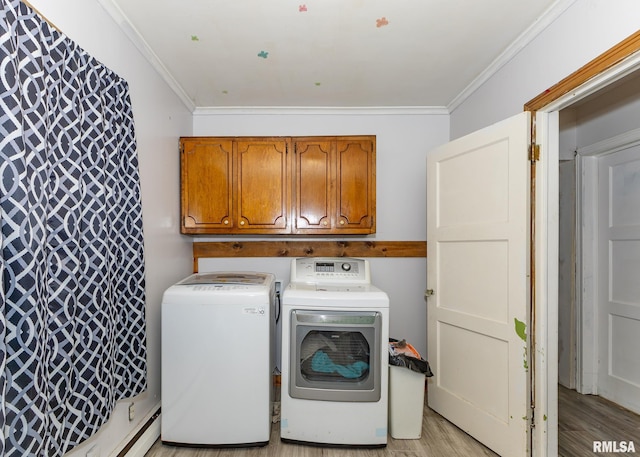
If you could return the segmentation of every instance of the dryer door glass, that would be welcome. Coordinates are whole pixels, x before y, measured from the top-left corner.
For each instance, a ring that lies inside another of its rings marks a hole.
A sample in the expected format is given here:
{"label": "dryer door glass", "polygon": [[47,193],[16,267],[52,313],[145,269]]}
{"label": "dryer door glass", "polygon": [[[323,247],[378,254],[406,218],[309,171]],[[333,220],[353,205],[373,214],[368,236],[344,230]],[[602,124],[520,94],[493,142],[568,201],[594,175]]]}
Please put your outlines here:
{"label": "dryer door glass", "polygon": [[376,312],[330,312],[293,310],[291,317],[291,329],[292,333],[290,353],[290,395],[294,398],[302,398],[335,401],[378,401],[380,397],[380,346],[381,315]]}
{"label": "dryer door glass", "polygon": [[300,372],[302,377],[309,382],[322,381],[341,383],[357,383],[367,379],[370,372],[370,349],[366,337],[359,331],[312,330],[306,334],[300,344]]}

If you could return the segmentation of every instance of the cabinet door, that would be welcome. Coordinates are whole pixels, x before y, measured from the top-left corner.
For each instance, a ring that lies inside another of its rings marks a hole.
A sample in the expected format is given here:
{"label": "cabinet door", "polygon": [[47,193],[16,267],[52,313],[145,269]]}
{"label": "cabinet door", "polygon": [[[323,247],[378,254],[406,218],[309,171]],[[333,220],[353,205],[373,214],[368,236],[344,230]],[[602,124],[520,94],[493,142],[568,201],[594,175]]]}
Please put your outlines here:
{"label": "cabinet door", "polygon": [[338,138],[336,142],[336,203],[337,207],[336,216],[336,223],[334,233],[375,233],[375,227],[375,137],[366,137]]}
{"label": "cabinet door", "polygon": [[335,141],[331,138],[295,138],[294,142],[295,198],[294,207],[295,233],[322,233],[330,231],[335,223],[335,202],[333,185],[335,174]]}
{"label": "cabinet door", "polygon": [[233,227],[234,223],[231,216],[232,206],[232,140],[215,138],[181,138],[181,232],[187,234],[210,233],[214,231],[226,231]]}
{"label": "cabinet door", "polygon": [[291,187],[288,154],[289,140],[282,138],[244,138],[236,140],[238,170],[236,178],[237,192],[236,208],[238,216],[238,233],[290,233],[289,213]]}

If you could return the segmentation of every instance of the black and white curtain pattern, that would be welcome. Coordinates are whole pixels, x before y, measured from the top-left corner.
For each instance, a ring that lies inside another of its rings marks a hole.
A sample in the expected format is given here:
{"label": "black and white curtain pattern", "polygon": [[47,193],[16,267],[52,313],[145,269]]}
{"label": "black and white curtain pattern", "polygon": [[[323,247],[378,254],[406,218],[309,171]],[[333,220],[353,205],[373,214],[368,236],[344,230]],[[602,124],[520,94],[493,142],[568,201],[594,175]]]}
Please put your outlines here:
{"label": "black and white curtain pattern", "polygon": [[127,83],[46,23],[18,0],[3,0],[0,22],[0,428],[0,456],[55,456],[63,454],[93,434],[108,419],[118,399],[133,396],[146,389],[146,365],[144,269],[140,188],[132,112]]}

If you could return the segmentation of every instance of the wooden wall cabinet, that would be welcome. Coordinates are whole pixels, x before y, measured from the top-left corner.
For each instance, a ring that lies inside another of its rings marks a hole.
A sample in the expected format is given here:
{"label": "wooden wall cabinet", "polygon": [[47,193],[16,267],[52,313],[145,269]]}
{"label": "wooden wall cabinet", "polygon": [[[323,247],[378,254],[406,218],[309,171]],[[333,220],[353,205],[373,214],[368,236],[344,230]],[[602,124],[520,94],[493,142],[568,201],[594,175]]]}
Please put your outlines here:
{"label": "wooden wall cabinet", "polygon": [[237,160],[235,175],[236,192],[235,196],[236,208],[235,214],[240,228],[236,233],[290,233],[290,221],[289,214],[291,189],[290,166],[288,156],[289,140],[281,138],[248,138],[235,140]]}
{"label": "wooden wall cabinet", "polygon": [[291,233],[289,211],[291,198],[290,169],[288,156],[289,140],[284,138],[240,138],[184,137],[180,139],[181,161],[181,232],[185,234],[252,234],[269,233],[274,234]]}
{"label": "wooden wall cabinet", "polygon": [[216,138],[180,138],[181,175],[181,232],[187,234],[210,233],[232,230],[235,226],[236,222],[232,214],[234,189],[233,174],[234,166],[233,143],[232,139]]}
{"label": "wooden wall cabinet", "polygon": [[294,205],[292,217],[294,221],[294,233],[307,234],[366,234],[375,233],[375,136],[370,136],[352,137],[305,137],[293,138],[295,183],[294,188]]}
{"label": "wooden wall cabinet", "polygon": [[185,137],[180,139],[181,163],[181,232],[185,234],[363,234],[375,233],[375,135],[338,137]]}

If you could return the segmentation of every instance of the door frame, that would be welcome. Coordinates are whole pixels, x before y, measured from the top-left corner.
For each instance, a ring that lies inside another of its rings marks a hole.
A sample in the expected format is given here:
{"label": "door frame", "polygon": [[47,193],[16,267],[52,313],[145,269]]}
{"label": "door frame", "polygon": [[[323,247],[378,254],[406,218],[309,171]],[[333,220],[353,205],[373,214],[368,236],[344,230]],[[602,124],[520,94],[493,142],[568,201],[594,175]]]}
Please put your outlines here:
{"label": "door frame", "polygon": [[[577,306],[576,327],[577,345],[576,352],[576,390],[584,394],[598,394],[598,350],[599,333],[597,325],[597,282],[586,280],[591,277],[596,277],[598,265],[597,253],[597,219],[591,210],[597,203],[598,162],[603,156],[617,152],[640,143],[640,129],[635,129],[596,143],[577,149],[576,162],[576,264],[576,301],[581,306]],[[594,322],[596,325],[586,325],[586,322]]]}
{"label": "door frame", "polygon": [[539,144],[541,153],[539,159],[535,159],[537,172],[532,179],[532,188],[536,191],[532,198],[532,248],[533,267],[532,276],[532,318],[531,322],[533,338],[531,353],[533,357],[532,384],[532,400],[536,406],[532,434],[532,457],[556,456],[558,445],[558,407],[557,403],[558,361],[558,223],[559,111],[596,92],[640,68],[640,31],[638,31],[524,105],[524,110],[532,112],[532,144]]}

